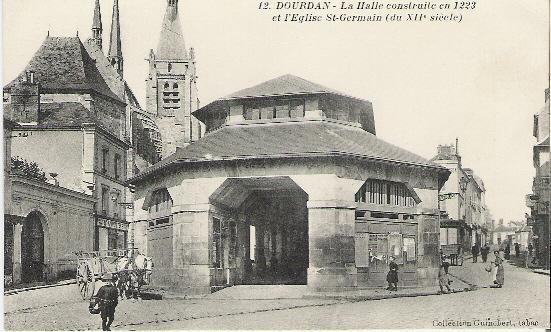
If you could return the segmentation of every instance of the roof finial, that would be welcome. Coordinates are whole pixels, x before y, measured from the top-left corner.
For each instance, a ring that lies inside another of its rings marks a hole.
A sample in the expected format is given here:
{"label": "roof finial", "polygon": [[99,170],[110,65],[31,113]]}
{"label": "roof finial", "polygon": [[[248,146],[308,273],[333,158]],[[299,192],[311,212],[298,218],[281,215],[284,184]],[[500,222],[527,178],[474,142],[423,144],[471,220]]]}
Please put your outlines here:
{"label": "roof finial", "polygon": [[93,18],[92,31],[92,39],[101,50],[102,46],[102,31],[103,33],[102,26],[101,12],[100,5],[100,1],[96,0]]}
{"label": "roof finial", "polygon": [[111,63],[119,73],[122,77],[123,73],[123,59],[121,38],[121,34],[119,14],[119,9],[118,0],[114,0],[113,8],[112,21],[110,40],[110,46],[109,50],[108,57]]}

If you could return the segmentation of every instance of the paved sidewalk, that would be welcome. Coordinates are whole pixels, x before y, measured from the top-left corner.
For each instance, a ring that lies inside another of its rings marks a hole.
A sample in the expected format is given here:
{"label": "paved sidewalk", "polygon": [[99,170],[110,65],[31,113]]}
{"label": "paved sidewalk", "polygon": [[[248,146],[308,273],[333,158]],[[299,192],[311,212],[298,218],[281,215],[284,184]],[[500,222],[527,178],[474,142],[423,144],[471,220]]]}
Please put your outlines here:
{"label": "paved sidewalk", "polygon": [[46,283],[24,284],[18,285],[14,288],[11,288],[3,291],[5,296],[16,294],[22,292],[39,289],[63,286],[72,284],[76,284],[76,282],[73,278],[69,280],[64,280],[52,283]]}

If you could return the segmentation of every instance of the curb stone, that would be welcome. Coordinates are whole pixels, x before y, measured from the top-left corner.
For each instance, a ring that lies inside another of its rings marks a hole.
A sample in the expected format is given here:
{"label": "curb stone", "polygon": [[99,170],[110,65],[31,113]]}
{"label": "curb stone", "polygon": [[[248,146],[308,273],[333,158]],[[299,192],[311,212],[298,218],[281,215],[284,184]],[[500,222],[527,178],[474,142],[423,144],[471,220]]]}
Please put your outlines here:
{"label": "curb stone", "polygon": [[58,283],[52,284],[35,286],[23,288],[13,289],[5,291],[4,290],[4,295],[7,296],[17,294],[21,292],[23,292],[40,289],[56,287],[74,284],[76,284],[76,280],[66,280],[68,281],[63,281]]}

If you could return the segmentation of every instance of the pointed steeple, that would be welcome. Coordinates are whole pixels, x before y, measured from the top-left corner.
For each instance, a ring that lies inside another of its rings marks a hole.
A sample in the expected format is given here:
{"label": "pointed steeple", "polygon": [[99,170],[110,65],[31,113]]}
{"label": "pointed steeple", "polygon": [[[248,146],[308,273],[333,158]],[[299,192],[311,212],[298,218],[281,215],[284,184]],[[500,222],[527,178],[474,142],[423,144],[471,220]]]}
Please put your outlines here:
{"label": "pointed steeple", "polygon": [[113,8],[112,21],[110,40],[110,46],[108,56],[109,61],[118,72],[123,77],[123,58],[122,51],[121,34],[119,14],[119,9],[118,0],[114,0]]}
{"label": "pointed steeple", "polygon": [[102,23],[100,5],[100,1],[96,0],[95,5],[93,20],[92,31],[92,39],[99,48],[102,49]]}
{"label": "pointed steeple", "polygon": [[185,42],[178,13],[178,0],[168,0],[168,3],[163,22],[161,33],[157,50],[157,58],[165,60],[182,60],[188,58]]}

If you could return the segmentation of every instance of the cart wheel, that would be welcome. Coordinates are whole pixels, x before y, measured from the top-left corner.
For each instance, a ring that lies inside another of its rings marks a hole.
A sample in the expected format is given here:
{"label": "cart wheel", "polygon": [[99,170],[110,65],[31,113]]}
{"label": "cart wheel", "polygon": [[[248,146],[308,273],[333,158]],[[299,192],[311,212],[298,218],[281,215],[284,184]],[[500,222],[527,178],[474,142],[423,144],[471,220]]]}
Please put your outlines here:
{"label": "cart wheel", "polygon": [[85,300],[90,300],[94,293],[95,283],[95,276],[91,267],[89,263],[84,261],[79,263],[77,268],[77,272],[76,279],[77,285],[82,298]]}

